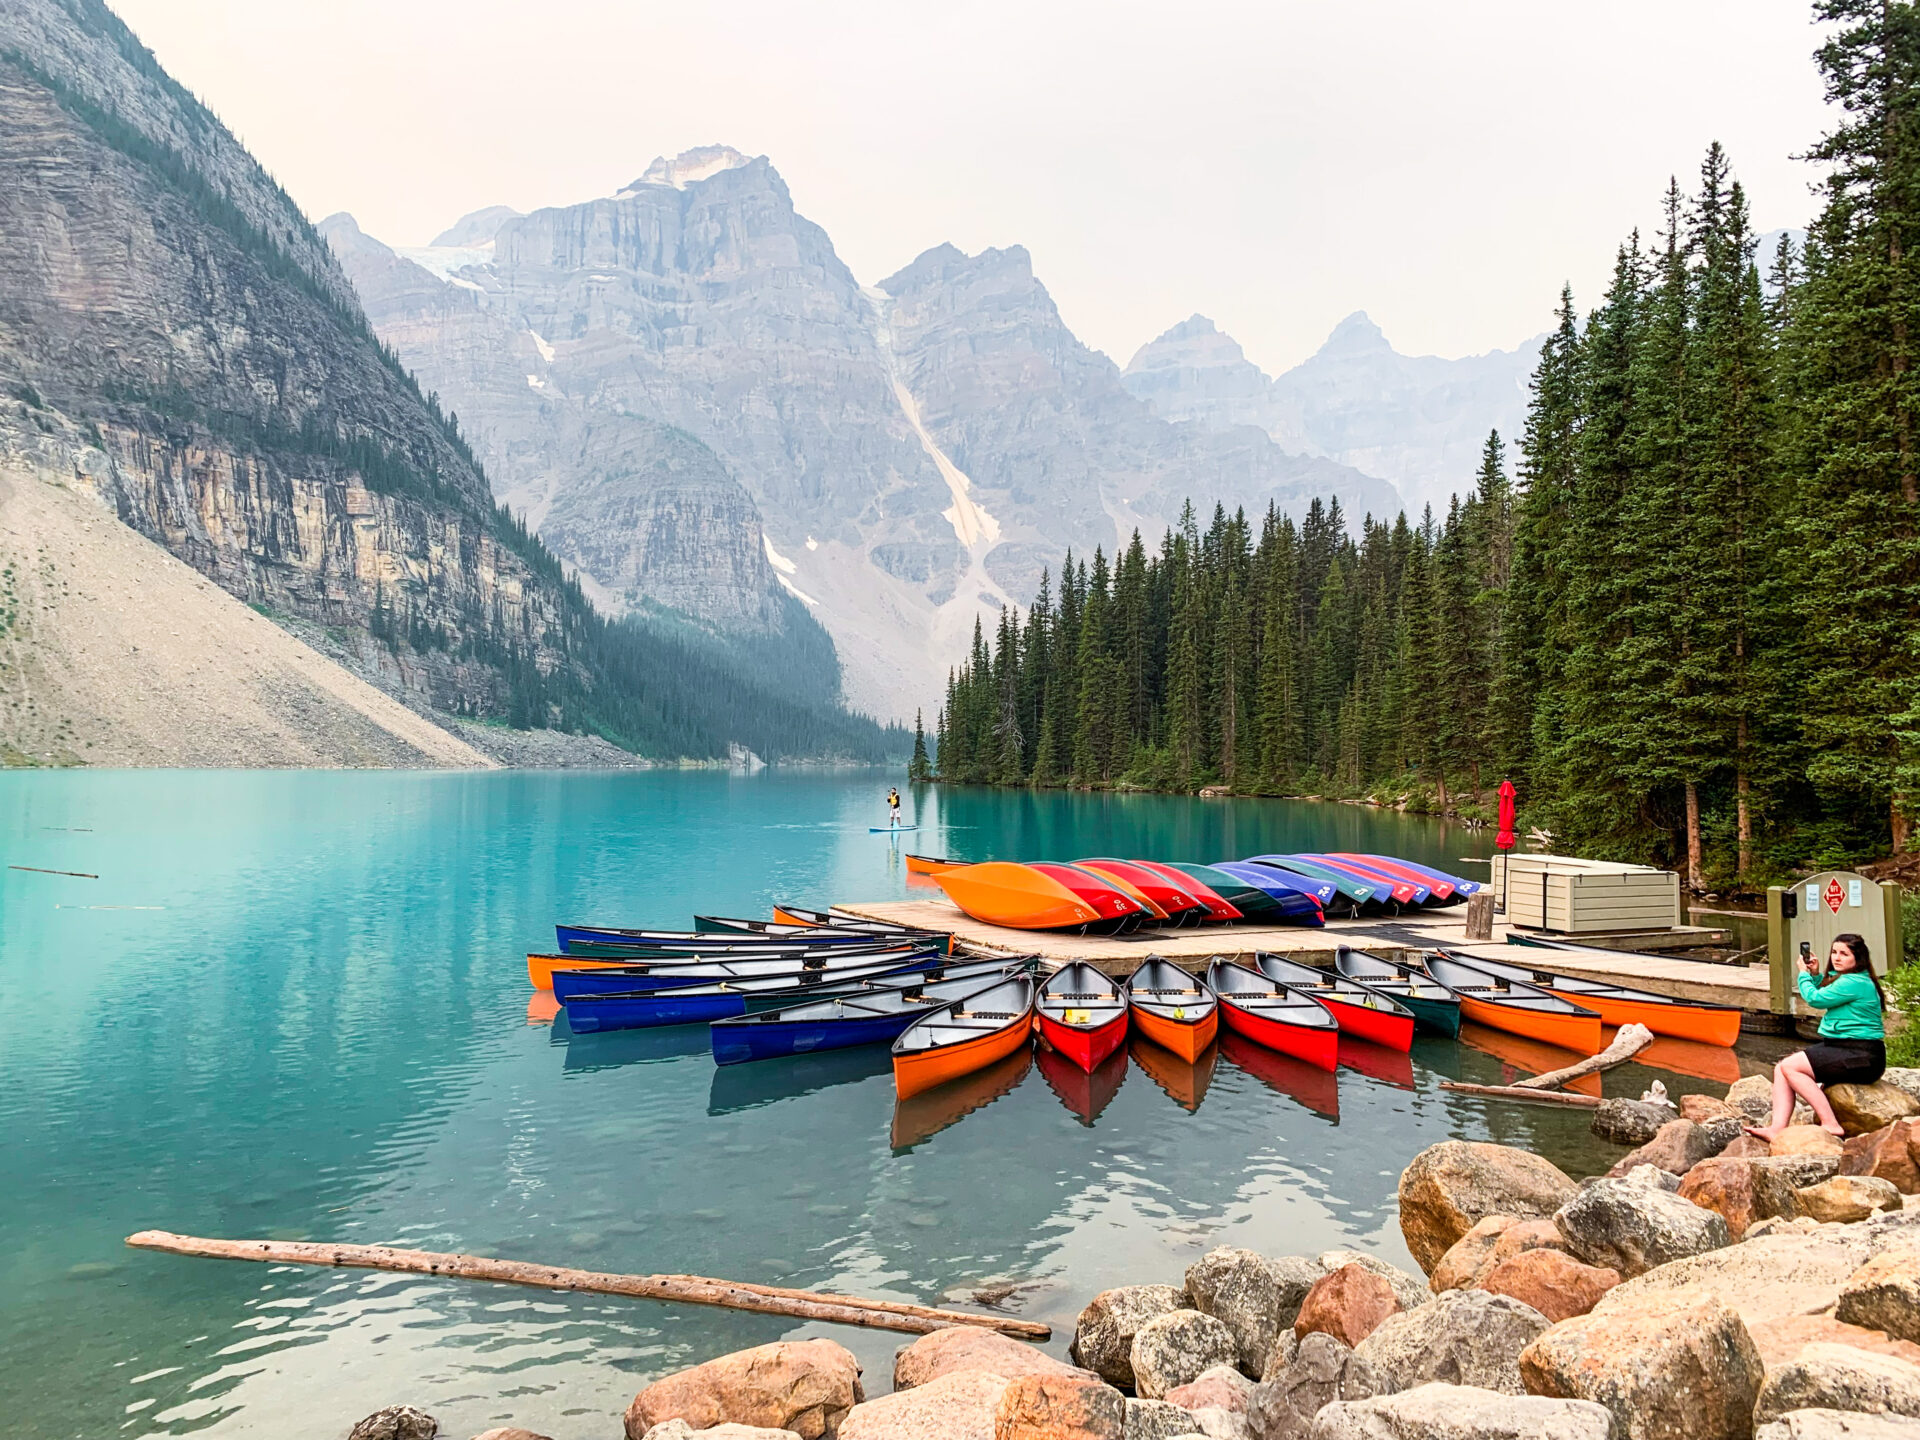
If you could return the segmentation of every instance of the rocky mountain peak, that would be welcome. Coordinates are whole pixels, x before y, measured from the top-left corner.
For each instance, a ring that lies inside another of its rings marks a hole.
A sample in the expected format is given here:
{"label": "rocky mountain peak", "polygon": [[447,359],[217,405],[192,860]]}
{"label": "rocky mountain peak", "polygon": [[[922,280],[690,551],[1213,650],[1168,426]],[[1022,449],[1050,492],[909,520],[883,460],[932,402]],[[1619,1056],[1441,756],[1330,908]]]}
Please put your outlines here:
{"label": "rocky mountain peak", "polygon": [[1363,311],[1356,311],[1341,321],[1317,353],[1319,357],[1388,355],[1395,353],[1378,325]]}
{"label": "rocky mountain peak", "polygon": [[1195,314],[1139,349],[1124,371],[1129,378],[1154,371],[1177,369],[1221,369],[1246,367],[1264,385],[1266,377],[1248,362],[1239,343],[1219,330],[1207,316]]}
{"label": "rocky mountain peak", "polygon": [[706,180],[724,171],[744,167],[752,163],[752,159],[731,147],[723,145],[709,145],[688,150],[670,160],[665,156],[656,157],[640,178],[625,188],[623,195],[644,186],[665,186],[678,189]]}
{"label": "rocky mountain peak", "polygon": [[521,213],[505,205],[494,205],[468,213],[432,240],[432,247],[476,248],[492,244],[501,225],[510,219],[520,218]]}

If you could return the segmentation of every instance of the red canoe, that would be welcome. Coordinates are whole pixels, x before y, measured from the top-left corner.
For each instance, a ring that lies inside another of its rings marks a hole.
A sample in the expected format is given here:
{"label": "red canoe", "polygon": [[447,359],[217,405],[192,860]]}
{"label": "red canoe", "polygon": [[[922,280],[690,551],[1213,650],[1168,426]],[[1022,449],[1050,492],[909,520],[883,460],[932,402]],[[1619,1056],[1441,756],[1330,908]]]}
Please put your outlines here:
{"label": "red canoe", "polygon": [[1410,1053],[1416,1022],[1412,1011],[1391,996],[1331,970],[1321,970],[1278,954],[1262,952],[1256,956],[1258,971],[1268,979],[1287,985],[1318,1000],[1334,1017],[1341,1032],[1386,1048]]}
{"label": "red canoe", "polygon": [[1128,863],[1158,875],[1183,888],[1207,910],[1207,919],[1219,922],[1227,922],[1244,918],[1242,912],[1217,892],[1194,877],[1184,874],[1170,865],[1155,861],[1135,860]]}
{"label": "red canoe", "polygon": [[1183,877],[1176,881],[1169,879],[1159,871],[1136,862],[1109,858],[1094,858],[1075,861],[1076,867],[1090,870],[1108,879],[1124,882],[1165,913],[1170,922],[1176,925],[1198,924],[1210,917],[1207,907],[1194,893],[1192,884]]}
{"label": "red canoe", "polygon": [[1037,996],[1037,1018],[1040,1035],[1054,1050],[1072,1061],[1081,1069],[1090,1073],[1124,1045],[1128,1030],[1128,1008],[1119,986],[1088,963],[1075,961],[1064,966],[1042,985]]}
{"label": "red canoe", "polygon": [[1207,984],[1217,998],[1226,1026],[1254,1041],[1332,1072],[1338,1067],[1338,1024],[1327,1008],[1315,1000],[1236,962],[1215,958],[1208,967]]}

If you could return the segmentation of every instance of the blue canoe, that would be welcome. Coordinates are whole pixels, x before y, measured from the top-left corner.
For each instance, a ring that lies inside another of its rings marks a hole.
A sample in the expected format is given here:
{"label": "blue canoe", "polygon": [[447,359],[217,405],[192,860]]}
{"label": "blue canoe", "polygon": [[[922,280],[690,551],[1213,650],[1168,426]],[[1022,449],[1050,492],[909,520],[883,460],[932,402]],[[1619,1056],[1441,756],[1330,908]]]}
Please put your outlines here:
{"label": "blue canoe", "polygon": [[1398,866],[1451,884],[1457,897],[1469,896],[1486,887],[1486,883],[1464,878],[1436,868],[1397,857],[1387,857],[1371,856],[1370,859],[1388,859]]}
{"label": "blue canoe", "polygon": [[[569,1027],[577,1033],[707,1023],[764,1010],[774,1010],[795,1005],[812,996],[856,995],[871,989],[903,988],[956,972],[938,956],[924,956],[916,968],[897,968],[886,972],[823,973],[798,981],[775,976],[764,980],[647,991],[578,995],[565,1006]],[[1004,967],[1005,962],[992,962],[989,973]]]}
{"label": "blue canoe", "polygon": [[1315,926],[1324,924],[1324,909],[1317,893],[1304,878],[1278,873],[1261,866],[1237,861],[1220,861],[1211,867],[1254,887],[1273,898],[1280,908],[1282,922]]}
{"label": "blue canoe", "polygon": [[555,925],[558,948],[569,953],[581,953],[576,946],[602,953],[626,950],[677,953],[703,953],[711,951],[753,951],[771,947],[859,945],[919,938],[904,932],[831,927],[774,935],[729,931],[674,931]]}
{"label": "blue canoe", "polygon": [[1411,903],[1418,906],[1428,905],[1434,898],[1433,886],[1422,882],[1422,877],[1399,874],[1369,862],[1345,856],[1302,853],[1295,858],[1337,869],[1344,869],[1370,880],[1383,888],[1408,887],[1412,889]]}
{"label": "blue canoe", "polygon": [[553,971],[553,995],[563,1006],[578,998],[614,994],[652,993],[672,989],[710,987],[729,984],[761,988],[809,984],[824,980],[869,978],[893,970],[921,970],[945,958],[943,952],[927,946],[893,948],[879,952],[843,952],[806,961],[796,958],[753,959],[656,965],[620,965],[572,970],[557,966]]}
{"label": "blue canoe", "polygon": [[890,1043],[928,1013],[1031,968],[1032,956],[1010,961],[1002,960],[951,969],[946,978],[903,985],[874,987],[758,1014],[745,1014],[714,1023],[709,1034],[715,1063],[723,1065],[871,1044]]}
{"label": "blue canoe", "polygon": [[1265,854],[1248,858],[1246,863],[1281,872],[1288,877],[1334,884],[1337,900],[1327,907],[1339,914],[1342,909],[1354,916],[1369,912],[1380,913],[1392,902],[1378,885],[1351,872],[1308,861],[1292,855]]}

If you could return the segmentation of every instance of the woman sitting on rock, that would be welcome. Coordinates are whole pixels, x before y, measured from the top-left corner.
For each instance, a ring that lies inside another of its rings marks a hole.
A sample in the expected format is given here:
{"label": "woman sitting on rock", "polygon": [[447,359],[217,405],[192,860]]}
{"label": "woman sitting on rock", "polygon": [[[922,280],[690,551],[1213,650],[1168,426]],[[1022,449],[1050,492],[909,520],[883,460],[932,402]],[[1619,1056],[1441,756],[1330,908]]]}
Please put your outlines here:
{"label": "woman sitting on rock", "polygon": [[1806,1101],[1825,1130],[1838,1137],[1845,1134],[1822,1087],[1833,1084],[1869,1084],[1880,1079],[1886,1067],[1883,1014],[1885,1000],[1871,969],[1867,943],[1859,934],[1845,933],[1833,939],[1823,974],[1816,975],[1820,963],[1809,953],[1803,954],[1798,982],[1799,995],[1810,1006],[1824,1013],[1818,1032],[1821,1041],[1786,1058],[1774,1067],[1771,1123],[1764,1127],[1748,1127],[1748,1133],[1770,1142],[1789,1124],[1796,1097]]}

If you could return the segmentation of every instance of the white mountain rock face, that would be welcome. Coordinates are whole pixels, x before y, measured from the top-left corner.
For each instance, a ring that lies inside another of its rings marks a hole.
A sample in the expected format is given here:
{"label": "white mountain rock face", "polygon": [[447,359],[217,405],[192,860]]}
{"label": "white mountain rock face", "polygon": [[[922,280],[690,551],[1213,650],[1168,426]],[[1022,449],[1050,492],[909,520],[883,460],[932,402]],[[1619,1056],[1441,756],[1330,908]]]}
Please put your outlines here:
{"label": "white mountain rock face", "polygon": [[1541,349],[1539,336],[1515,349],[1453,360],[1399,355],[1363,311],[1344,319],[1314,357],[1271,380],[1211,320],[1197,314],[1141,348],[1124,371],[1125,387],[1162,417],[1215,429],[1241,425],[1257,425],[1285,450],[1322,456],[1394,482],[1413,510],[1430,503],[1443,512],[1450,494],[1469,491],[1488,431],[1496,428],[1511,446],[1524,428],[1529,380]]}
{"label": "white mountain rock face", "polygon": [[1071,335],[1019,246],[971,257],[941,245],[877,287],[862,289],[820,228],[800,215],[770,162],[717,145],[658,160],[613,196],[518,216],[503,206],[473,212],[421,250],[391,251],[339,216],[321,227],[358,290],[377,332],[460,419],[502,500],[526,517],[604,605],[677,609],[719,629],[769,625],[769,599],[806,608],[835,638],[849,704],[890,719],[932,710],[980,612],[1029,601],[1043,567],[1057,568],[1066,549],[1114,548],[1137,524],[1153,543],[1186,501],[1302,511],[1311,496],[1337,494],[1352,511],[1397,509],[1394,486],[1328,459],[1290,454],[1258,424],[1173,423],[1125,386],[1118,366]]}

